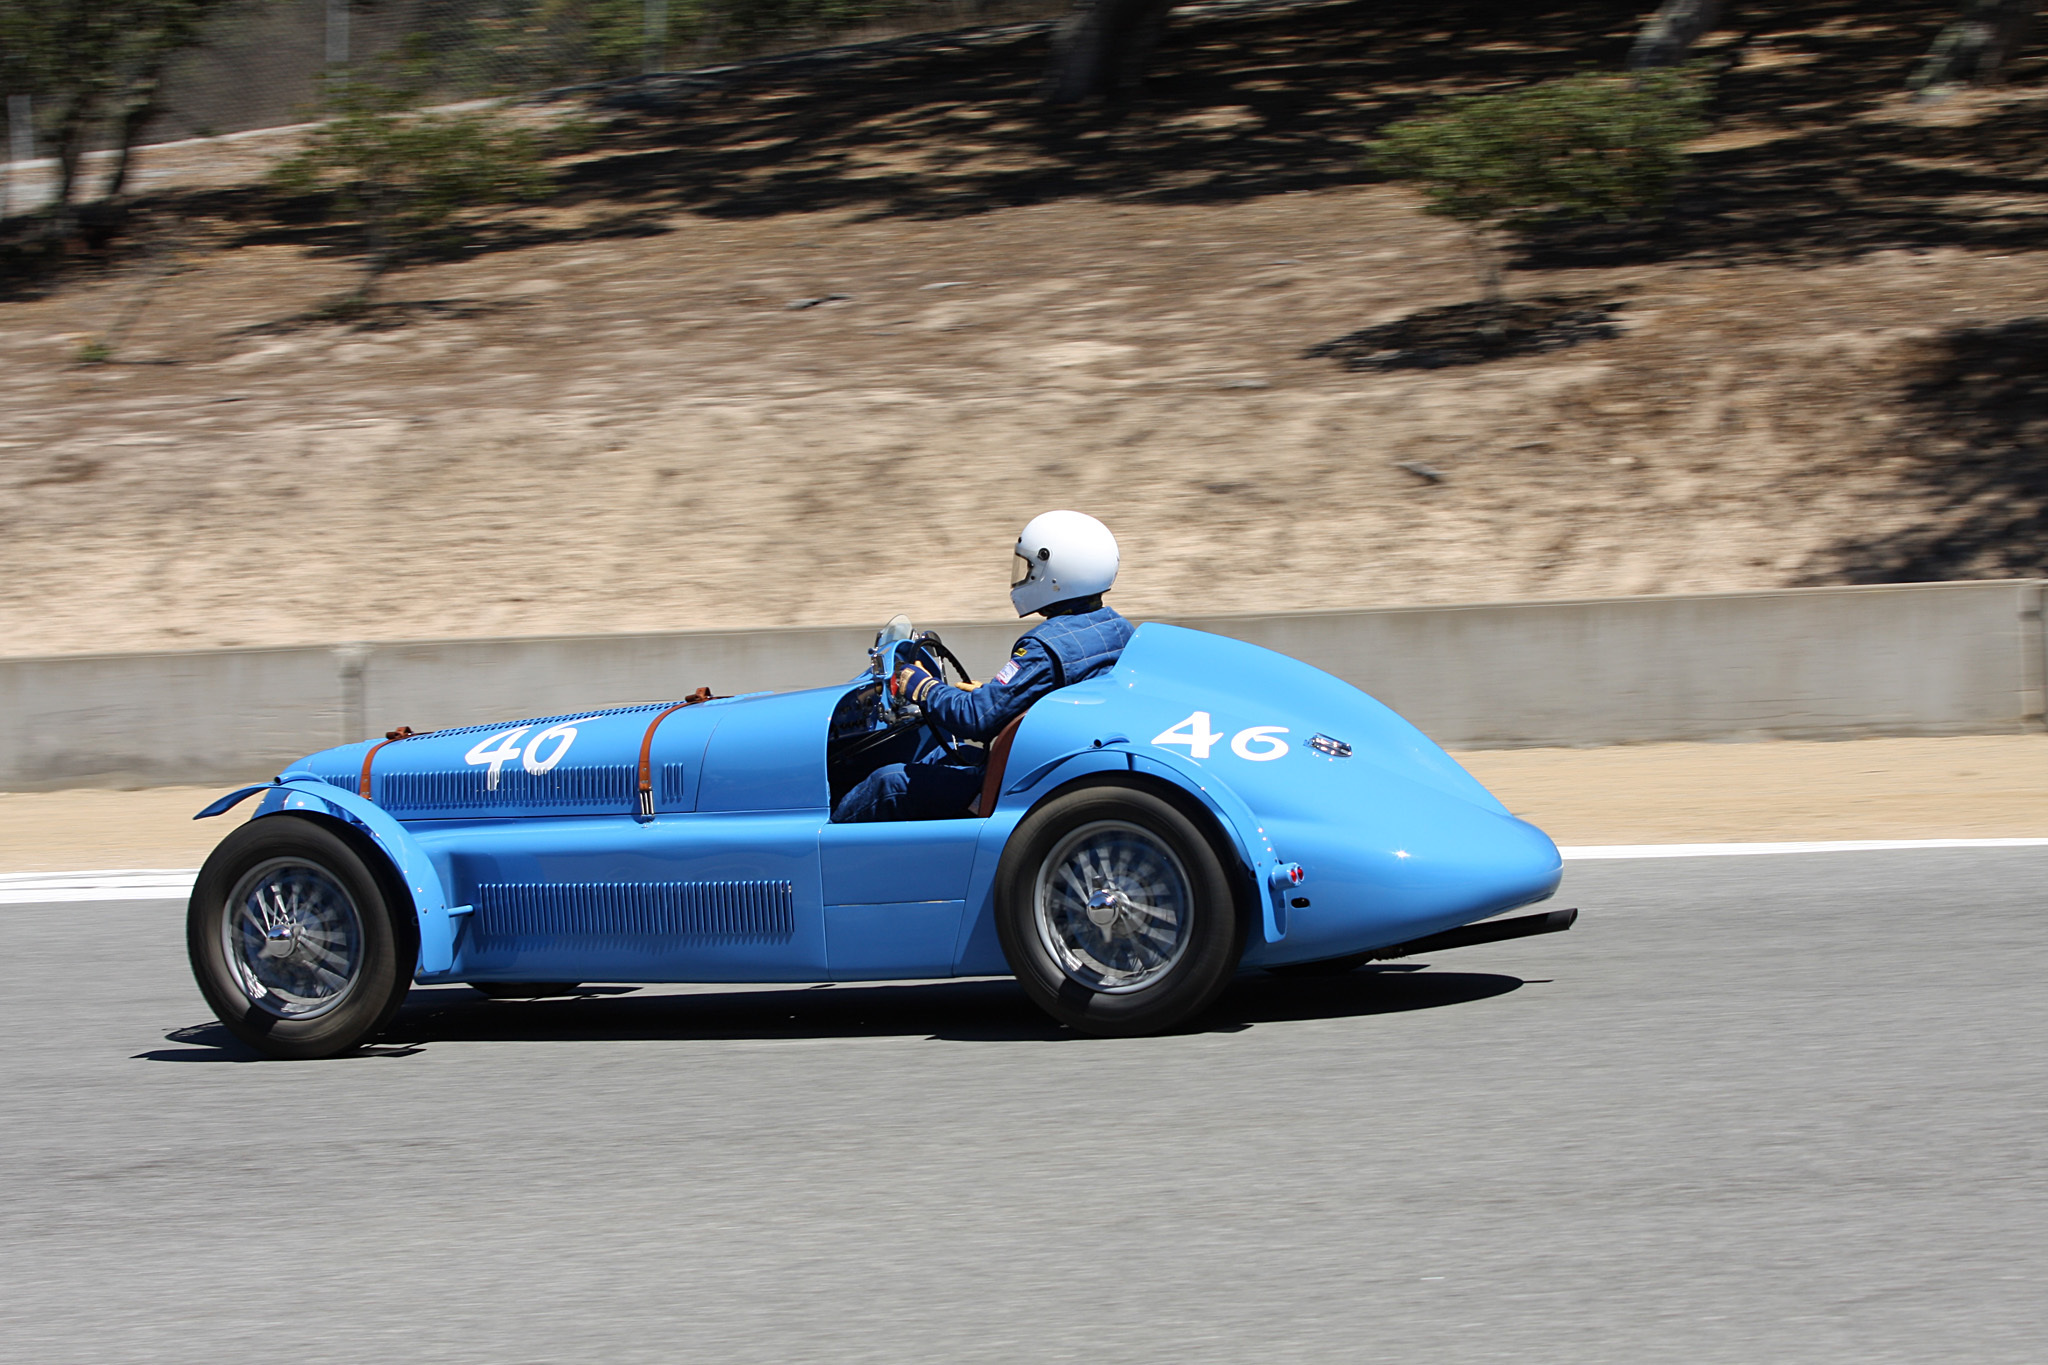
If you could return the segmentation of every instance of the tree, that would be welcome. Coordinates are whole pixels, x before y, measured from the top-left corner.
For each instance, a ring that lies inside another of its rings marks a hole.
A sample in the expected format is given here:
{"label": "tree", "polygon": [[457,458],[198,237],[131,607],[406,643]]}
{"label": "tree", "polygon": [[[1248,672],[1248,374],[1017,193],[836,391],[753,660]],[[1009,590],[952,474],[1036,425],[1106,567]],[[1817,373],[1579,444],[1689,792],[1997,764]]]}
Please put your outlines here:
{"label": "tree", "polygon": [[131,34],[132,53],[118,85],[114,103],[116,161],[100,194],[104,200],[119,201],[125,192],[132,166],[134,150],[146,126],[164,110],[161,101],[164,72],[173,56],[200,41],[205,22],[226,0],[156,0],[152,3],[136,3],[129,6],[144,21],[138,34]]}
{"label": "tree", "polygon": [[1074,10],[1054,29],[1052,62],[1042,92],[1049,103],[1064,104],[1123,98],[1135,90],[1176,0],[1077,0]]}
{"label": "tree", "polygon": [[0,0],[0,49],[6,54],[0,72],[8,93],[38,96],[47,105],[54,100],[59,181],[53,221],[60,221],[67,215],[77,173],[92,125],[113,80],[111,56],[119,45],[118,5],[97,6],[86,0]]}
{"label": "tree", "polygon": [[2039,0],[1965,0],[1959,18],[1942,30],[1926,57],[1908,80],[1909,87],[1917,91],[1930,91],[1960,83],[1991,84],[2000,80],[2003,66],[2023,40],[2039,8]]}
{"label": "tree", "polygon": [[271,183],[291,193],[331,192],[362,232],[363,274],[355,290],[339,301],[342,312],[367,308],[382,277],[402,261],[406,252],[456,232],[459,215],[473,207],[543,197],[550,186],[539,138],[526,129],[510,125],[493,110],[454,114],[419,111],[423,90],[416,66],[412,76],[381,82],[353,72],[330,83],[329,118],[308,135],[300,151],[271,168]]}
{"label": "tree", "polygon": [[0,94],[30,94],[55,105],[54,127],[59,174],[50,220],[54,234],[68,233],[83,157],[93,138],[109,121],[118,154],[103,197],[117,199],[126,188],[134,147],[146,125],[161,109],[159,97],[164,69],[174,54],[198,41],[204,24],[227,0],[0,0]]}
{"label": "tree", "polygon": [[1484,299],[1496,307],[1502,298],[1498,233],[1527,233],[1555,218],[1639,223],[1660,217],[1687,162],[1683,144],[1700,133],[1707,87],[1699,68],[1645,71],[1634,77],[1592,74],[1556,79],[1504,94],[1453,98],[1440,111],[1394,122],[1368,149],[1369,162],[1391,178],[1418,183],[1429,200],[1426,211],[1464,223],[1480,266]]}

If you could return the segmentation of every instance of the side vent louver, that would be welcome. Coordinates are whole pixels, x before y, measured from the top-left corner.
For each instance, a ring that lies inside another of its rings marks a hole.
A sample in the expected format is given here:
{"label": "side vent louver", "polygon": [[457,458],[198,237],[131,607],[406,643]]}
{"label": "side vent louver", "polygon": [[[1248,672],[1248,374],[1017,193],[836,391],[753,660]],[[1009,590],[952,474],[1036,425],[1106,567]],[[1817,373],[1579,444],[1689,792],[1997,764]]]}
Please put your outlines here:
{"label": "side vent louver", "polygon": [[564,767],[536,775],[510,766],[499,772],[497,788],[491,789],[488,775],[481,767],[469,771],[375,774],[373,789],[377,803],[401,817],[429,818],[450,813],[497,809],[569,814],[627,812],[634,805],[633,774],[624,766]]}
{"label": "side vent louver", "polygon": [[603,883],[478,883],[475,890],[480,948],[527,946],[569,939],[588,944],[688,938],[728,941],[785,941],[794,935],[793,884],[786,881],[727,881],[721,882]]}

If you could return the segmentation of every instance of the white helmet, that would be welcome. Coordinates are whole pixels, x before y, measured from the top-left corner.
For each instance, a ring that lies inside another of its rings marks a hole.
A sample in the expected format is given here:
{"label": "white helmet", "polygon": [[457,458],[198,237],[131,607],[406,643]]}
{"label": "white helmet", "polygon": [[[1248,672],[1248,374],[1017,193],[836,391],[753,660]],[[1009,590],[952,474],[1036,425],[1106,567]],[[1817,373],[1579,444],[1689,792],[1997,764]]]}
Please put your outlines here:
{"label": "white helmet", "polygon": [[1102,594],[1113,585],[1119,566],[1119,551],[1114,537],[1103,523],[1083,513],[1062,510],[1043,513],[1029,522],[1017,540],[1011,597],[1020,618],[1058,603]]}

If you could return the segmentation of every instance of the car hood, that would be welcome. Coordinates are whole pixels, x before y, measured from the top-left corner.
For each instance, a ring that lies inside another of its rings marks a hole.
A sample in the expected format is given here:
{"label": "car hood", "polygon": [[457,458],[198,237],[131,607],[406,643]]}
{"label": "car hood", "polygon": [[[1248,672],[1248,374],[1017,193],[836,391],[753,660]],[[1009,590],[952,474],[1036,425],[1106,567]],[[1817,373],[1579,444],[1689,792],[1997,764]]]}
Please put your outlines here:
{"label": "car hood", "polygon": [[[292,766],[332,784],[360,791],[367,759],[372,799],[401,819],[628,813],[638,808],[639,756],[650,725],[675,703],[656,702],[430,731],[395,741],[369,741],[320,751]],[[660,809],[688,809],[706,787],[707,770],[713,766],[752,783],[744,806],[821,804],[824,796],[811,791],[810,770],[822,781],[822,751],[829,713],[845,686],[781,694],[762,693],[689,705],[662,719],[650,766]],[[790,791],[780,797],[753,779],[762,770],[789,774]],[[745,744],[712,745],[722,725]]]}

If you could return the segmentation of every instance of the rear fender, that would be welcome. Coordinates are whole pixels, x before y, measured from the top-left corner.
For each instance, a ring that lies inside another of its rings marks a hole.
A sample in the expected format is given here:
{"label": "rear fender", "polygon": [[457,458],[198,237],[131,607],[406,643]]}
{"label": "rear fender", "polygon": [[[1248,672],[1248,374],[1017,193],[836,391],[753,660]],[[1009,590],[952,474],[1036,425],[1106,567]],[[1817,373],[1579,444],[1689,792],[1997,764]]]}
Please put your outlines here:
{"label": "rear fender", "polygon": [[304,774],[287,774],[278,783],[242,789],[209,805],[196,819],[218,814],[259,791],[264,795],[251,819],[286,813],[307,813],[332,818],[361,830],[385,856],[412,900],[417,922],[420,948],[415,978],[423,981],[441,977],[452,969],[458,920],[471,912],[471,906],[450,906],[446,890],[427,853],[402,825],[387,812],[357,794]]}
{"label": "rear fender", "polygon": [[1197,801],[1210,815],[1252,877],[1261,908],[1261,934],[1267,943],[1280,943],[1287,932],[1285,892],[1274,887],[1273,872],[1282,864],[1258,819],[1239,796],[1209,773],[1174,754],[1153,749],[1141,752],[1128,746],[1128,740],[1114,739],[1070,752],[1037,767],[1031,774],[1005,791],[1005,796],[1022,794],[1034,787],[1042,787],[1058,772],[1059,786],[1031,799],[1032,808],[1084,777],[1100,773],[1131,772],[1162,780]]}
{"label": "rear fender", "polygon": [[1278,944],[1288,932],[1285,892],[1276,886],[1274,874],[1281,862],[1257,817],[1234,791],[1197,767],[1174,755],[1155,750],[1132,754],[1132,771],[1162,775],[1202,803],[1234,844],[1244,866],[1249,870],[1261,909],[1260,931],[1266,943]]}

